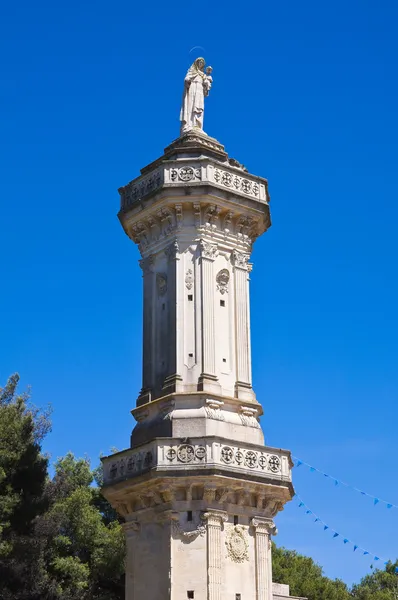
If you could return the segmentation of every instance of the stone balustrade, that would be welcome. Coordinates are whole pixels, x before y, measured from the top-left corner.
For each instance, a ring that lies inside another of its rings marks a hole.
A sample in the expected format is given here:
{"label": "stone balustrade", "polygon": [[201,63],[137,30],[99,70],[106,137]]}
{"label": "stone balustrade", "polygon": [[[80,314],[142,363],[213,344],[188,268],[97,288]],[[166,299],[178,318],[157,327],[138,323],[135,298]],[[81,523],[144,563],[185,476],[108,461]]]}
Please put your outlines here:
{"label": "stone balustrade", "polygon": [[156,167],[152,172],[146,173],[135,179],[125,186],[119,189],[122,210],[127,210],[155,191],[163,187],[181,187],[181,185],[193,186],[210,184],[216,187],[264,203],[268,202],[267,180],[251,175],[235,167],[206,158],[204,159],[181,159],[174,161],[169,161]]}
{"label": "stone balustrade", "polygon": [[262,446],[241,443],[238,445],[229,440],[214,438],[191,439],[187,441],[176,440],[168,438],[158,438],[150,443],[103,458],[104,474],[104,485],[109,484],[118,480],[122,480],[138,476],[151,469],[158,471],[195,471],[216,468],[225,471],[232,471],[237,474],[253,474],[257,477],[287,482],[291,482],[291,468],[292,464],[289,451]]}

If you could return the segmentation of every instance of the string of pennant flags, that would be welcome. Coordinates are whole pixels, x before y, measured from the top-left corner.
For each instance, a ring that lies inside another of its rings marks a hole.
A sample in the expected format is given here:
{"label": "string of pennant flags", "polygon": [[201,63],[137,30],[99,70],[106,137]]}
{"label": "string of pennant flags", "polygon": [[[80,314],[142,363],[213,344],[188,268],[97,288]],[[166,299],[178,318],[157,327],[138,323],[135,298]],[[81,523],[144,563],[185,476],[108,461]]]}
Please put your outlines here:
{"label": "string of pennant flags", "polygon": [[[317,523],[323,527],[323,531],[332,534],[332,539],[339,538],[342,540],[344,545],[350,545],[353,547],[353,551],[362,554],[362,556],[368,556],[376,562],[383,563],[384,565],[388,565],[390,561],[380,556],[376,555],[350,540],[349,538],[345,537],[327,524],[312,510],[308,506],[298,494],[296,493],[295,497],[297,501],[298,508],[302,509],[309,518],[315,517],[313,523]],[[394,572],[398,573],[398,567],[396,567]]]}
{"label": "string of pennant flags", "polygon": [[309,469],[310,472],[319,474],[333,482],[336,487],[340,485],[354,490],[362,495],[371,499],[374,505],[381,504],[385,504],[387,509],[391,509],[393,508],[398,509],[398,505],[392,503],[370,494],[328,474],[307,463],[301,459],[294,456],[292,457],[295,462],[295,467],[297,468],[303,465],[304,466]]}

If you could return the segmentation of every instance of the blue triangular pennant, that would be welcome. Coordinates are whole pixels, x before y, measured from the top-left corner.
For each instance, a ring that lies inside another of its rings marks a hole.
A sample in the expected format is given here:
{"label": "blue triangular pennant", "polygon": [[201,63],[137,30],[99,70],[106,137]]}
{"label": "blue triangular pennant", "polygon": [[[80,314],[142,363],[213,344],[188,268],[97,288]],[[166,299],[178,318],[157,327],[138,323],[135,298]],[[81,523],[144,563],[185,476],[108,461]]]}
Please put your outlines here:
{"label": "blue triangular pennant", "polygon": [[339,536],[339,535],[336,531],[333,536],[333,538],[335,538]]}
{"label": "blue triangular pennant", "polygon": [[325,525],[324,527],[324,531],[325,531],[330,527],[326,525]]}
{"label": "blue triangular pennant", "polygon": [[375,556],[374,555],[374,560],[377,561],[381,560],[380,559],[379,557]]}
{"label": "blue triangular pennant", "polygon": [[339,483],[338,480],[334,480],[334,484],[336,487]]}
{"label": "blue triangular pennant", "polygon": [[342,540],[344,541],[344,544],[346,544],[350,541],[347,539]]}
{"label": "blue triangular pennant", "polygon": [[364,555],[369,555],[369,552],[368,551],[364,551],[363,554]]}
{"label": "blue triangular pennant", "polygon": [[357,544],[356,546],[355,544],[354,547],[353,551],[355,552],[358,548]]}
{"label": "blue triangular pennant", "polygon": [[391,504],[387,504],[387,508],[390,509],[391,509],[393,505]]}
{"label": "blue triangular pennant", "polygon": [[315,472],[316,469],[314,467],[310,467],[310,472]]}
{"label": "blue triangular pennant", "polygon": [[379,503],[379,499],[378,498],[374,498],[374,505],[378,504]]}
{"label": "blue triangular pennant", "polygon": [[300,507],[300,508],[304,506],[304,503],[302,502],[300,502],[298,506]]}
{"label": "blue triangular pennant", "polygon": [[306,510],[306,514],[312,514],[312,511],[310,510]]}
{"label": "blue triangular pennant", "polygon": [[297,459],[296,467],[298,467],[302,465],[304,463],[302,461],[298,460]]}

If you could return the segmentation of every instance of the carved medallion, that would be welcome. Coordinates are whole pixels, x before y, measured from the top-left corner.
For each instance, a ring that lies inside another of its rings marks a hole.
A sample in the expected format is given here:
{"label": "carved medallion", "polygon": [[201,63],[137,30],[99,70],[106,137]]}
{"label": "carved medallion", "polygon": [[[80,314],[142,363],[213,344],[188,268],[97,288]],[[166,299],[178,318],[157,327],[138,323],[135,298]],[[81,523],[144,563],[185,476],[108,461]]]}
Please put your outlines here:
{"label": "carved medallion", "polygon": [[194,448],[192,445],[186,444],[182,444],[184,445],[179,446],[177,450],[177,456],[178,460],[184,463],[192,462],[194,458],[195,453]]}
{"label": "carved medallion", "polygon": [[269,465],[269,469],[274,473],[279,471],[280,467],[280,461],[278,456],[272,455],[269,459],[268,463]]}
{"label": "carved medallion", "polygon": [[174,460],[176,456],[176,452],[173,448],[169,448],[166,452],[166,458],[171,461],[173,461]]}
{"label": "carved medallion", "polygon": [[216,277],[217,286],[217,290],[222,294],[224,294],[228,292],[228,285],[230,277],[229,271],[227,269],[223,269],[218,272],[218,273]]}
{"label": "carved medallion", "polygon": [[188,290],[192,289],[194,280],[193,273],[192,269],[188,269],[186,273],[185,281],[186,287]]}
{"label": "carved medallion", "polygon": [[233,459],[233,451],[231,447],[225,446],[221,449],[221,457],[224,462],[228,463],[232,463]]}
{"label": "carved medallion", "polygon": [[240,525],[236,525],[231,529],[229,531],[226,538],[226,544],[229,557],[235,562],[241,563],[249,559],[248,552],[248,543],[247,534],[244,528]]}
{"label": "carved medallion", "polygon": [[206,450],[204,446],[198,446],[195,451],[195,455],[197,459],[202,460],[205,458],[206,454]]}
{"label": "carved medallion", "polygon": [[166,293],[167,289],[167,277],[166,275],[161,273],[157,273],[156,276],[156,282],[157,288],[159,295],[163,296]]}
{"label": "carved medallion", "polygon": [[250,468],[254,468],[257,464],[257,456],[255,452],[251,451],[247,451],[246,453],[245,460],[245,465],[249,467]]}

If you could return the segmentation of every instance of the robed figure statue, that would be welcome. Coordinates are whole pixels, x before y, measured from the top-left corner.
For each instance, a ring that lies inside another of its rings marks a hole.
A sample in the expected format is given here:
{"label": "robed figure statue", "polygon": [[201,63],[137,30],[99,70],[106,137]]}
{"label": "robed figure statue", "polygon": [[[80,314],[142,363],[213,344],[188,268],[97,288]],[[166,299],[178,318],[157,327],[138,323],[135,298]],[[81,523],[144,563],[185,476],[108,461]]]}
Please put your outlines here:
{"label": "robed figure statue", "polygon": [[207,67],[205,74],[204,70],[205,62],[201,57],[196,59],[187,72],[184,83],[184,90],[180,115],[181,127],[181,135],[186,132],[192,129],[198,129],[203,130],[204,97],[208,95],[212,82],[212,67]]}

